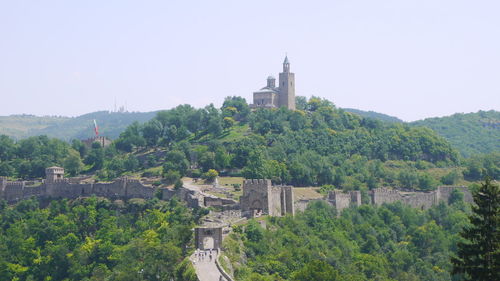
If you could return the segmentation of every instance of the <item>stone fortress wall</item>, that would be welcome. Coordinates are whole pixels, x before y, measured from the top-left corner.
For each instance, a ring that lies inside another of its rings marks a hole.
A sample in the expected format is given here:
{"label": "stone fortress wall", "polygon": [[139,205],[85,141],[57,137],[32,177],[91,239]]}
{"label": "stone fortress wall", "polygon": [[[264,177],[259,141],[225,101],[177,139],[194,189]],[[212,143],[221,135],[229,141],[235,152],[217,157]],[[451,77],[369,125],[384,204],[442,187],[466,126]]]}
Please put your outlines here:
{"label": "stone fortress wall", "polygon": [[[93,195],[114,200],[119,199],[126,200],[134,198],[152,199],[157,191],[161,192],[161,199],[169,200],[175,196],[186,202],[189,207],[196,208],[201,207],[220,206],[227,209],[241,209],[241,213],[245,216],[252,216],[264,214],[272,216],[282,216],[288,214],[294,215],[295,210],[305,210],[307,206],[312,200],[295,200],[293,186],[273,186],[271,180],[259,179],[248,179],[243,182],[243,194],[240,199],[239,206],[234,200],[206,196],[199,192],[190,189],[182,188],[175,190],[164,188],[156,188],[150,185],[146,185],[138,180],[125,177],[119,178],[112,182],[103,183],[87,182],[80,181],[76,178],[69,179],[63,178],[64,170],[58,167],[51,167],[46,169],[46,179],[40,182],[26,181],[8,181],[5,177],[0,177],[0,198],[10,203],[15,203],[21,200],[33,197],[44,199],[61,198],[74,199],[80,197],[88,197]],[[399,201],[412,207],[422,209],[427,209],[441,201],[448,202],[453,190],[457,189],[463,193],[465,202],[472,203],[473,199],[469,190],[462,186],[440,186],[435,191],[427,192],[403,192],[396,190],[384,188],[380,188],[369,191],[369,204],[378,205]],[[340,211],[351,206],[358,206],[362,204],[360,191],[343,192],[339,190],[329,191],[326,198],[317,200],[325,200]]]}
{"label": "stone fortress wall", "polygon": [[[308,200],[301,199],[295,200],[293,193],[293,187],[289,186],[273,186],[271,180],[263,179],[250,179],[243,182],[243,195],[240,199],[240,206],[243,215],[251,217],[262,214],[273,216],[282,216],[288,214],[294,214],[296,210],[304,211],[310,202],[320,200],[327,202],[339,211],[352,206],[360,206],[362,203],[360,191],[354,191],[344,192],[340,190],[331,190],[325,198]],[[460,186],[440,186],[435,191],[425,192],[404,192],[392,189],[384,188],[380,188],[369,191],[369,204],[380,206],[385,203],[391,203],[399,201],[414,208],[427,209],[437,204],[441,201],[448,203],[451,193],[456,189],[463,193],[465,202],[472,203],[473,199],[471,193],[466,187]]]}
{"label": "stone fortress wall", "polygon": [[[453,190],[458,190],[464,194],[464,201],[468,203],[473,203],[472,193],[465,186],[439,186],[436,190],[428,192],[402,192],[397,190],[384,188],[379,188],[369,191],[370,204],[379,206],[385,203],[391,203],[399,201],[414,208],[424,209],[428,209],[442,201],[448,203],[450,197]],[[327,200],[330,204],[336,207],[336,209],[340,211],[351,206],[361,206],[361,196],[360,191],[352,191],[345,193],[339,190],[333,190],[328,193]]]}
{"label": "stone fortress wall", "polygon": [[197,192],[183,188],[176,190],[172,190],[164,188],[156,188],[149,185],[145,185],[138,180],[125,177],[119,178],[112,182],[100,183],[86,183],[71,179],[62,178],[64,170],[58,167],[51,167],[46,169],[46,179],[40,182],[31,182],[19,181],[9,182],[5,177],[0,177],[0,198],[8,202],[9,204],[33,197],[41,199],[55,199],[60,198],[75,199],[79,197],[89,197],[93,195],[107,198],[111,200],[121,199],[126,200],[134,198],[151,199],[155,196],[156,191],[160,191],[162,200],[169,200],[176,195],[181,200],[186,201],[188,206],[193,208],[204,206],[204,199],[202,195]]}
{"label": "stone fortress wall", "polygon": [[327,198],[327,201],[332,205],[338,210],[340,211],[345,208],[347,208],[351,206],[359,206],[362,204],[361,199],[361,195],[360,191],[355,191],[343,192],[340,190],[329,191]]}

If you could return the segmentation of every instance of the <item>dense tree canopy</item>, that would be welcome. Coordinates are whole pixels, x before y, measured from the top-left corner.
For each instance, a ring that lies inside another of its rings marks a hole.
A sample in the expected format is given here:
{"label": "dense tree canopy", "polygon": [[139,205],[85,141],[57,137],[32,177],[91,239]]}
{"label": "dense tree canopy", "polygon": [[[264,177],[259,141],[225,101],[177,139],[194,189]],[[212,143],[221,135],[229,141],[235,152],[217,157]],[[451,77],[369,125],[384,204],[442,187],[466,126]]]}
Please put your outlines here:
{"label": "dense tree canopy", "polygon": [[[375,187],[380,183],[394,181],[379,169],[377,175],[367,170],[367,166],[378,165],[376,161],[396,161],[425,162],[431,165],[445,166],[458,164],[458,155],[446,141],[427,128],[414,128],[401,124],[385,124],[374,119],[366,118],[338,109],[329,101],[315,97],[304,101],[299,110],[292,111],[284,108],[276,109],[257,109],[251,113],[244,99],[237,97],[227,97],[220,111],[211,105],[201,109],[195,109],[188,105],[179,106],[171,110],[159,112],[155,118],[142,126],[133,125],[126,130],[116,142],[116,148],[127,151],[157,144],[169,151],[175,151],[174,157],[166,157],[167,163],[163,166],[164,174],[173,169],[183,175],[191,171],[176,166],[186,161],[205,172],[211,169],[216,169],[223,174],[227,171],[240,170],[243,176],[257,178],[270,178],[277,183],[293,184],[297,186],[333,184],[338,187],[345,187],[360,185]],[[414,180],[401,175],[399,184],[410,188],[433,189],[438,183],[423,175],[416,174]],[[346,178],[354,174],[365,174],[354,181]],[[145,142],[135,141],[145,138]]]}
{"label": "dense tree canopy", "polygon": [[491,110],[489,111],[481,111],[474,113],[457,113],[450,116],[435,118],[429,118],[411,123],[412,126],[424,126],[433,129],[440,135],[444,137],[455,147],[459,150],[462,155],[469,157],[475,154],[496,152],[500,149],[500,145],[498,141],[500,138],[500,132],[499,128],[500,120],[500,111]]}
{"label": "dense tree canopy", "polygon": [[111,202],[105,199],[89,198],[70,202],[66,200],[52,201],[48,208],[39,208],[37,200],[25,200],[10,208],[0,203],[0,280],[177,280],[194,281],[196,277],[193,269],[189,267],[187,261],[183,261],[189,253],[187,249],[193,239],[191,229],[201,214],[189,210],[174,199],[168,202],[133,200],[125,204],[121,202]]}
{"label": "dense tree canopy", "polygon": [[466,217],[467,207],[459,200],[450,205],[440,204],[426,211],[422,211],[410,208],[399,203],[384,205],[380,207],[365,205],[358,208],[345,209],[338,218],[334,208],[320,201],[311,204],[304,213],[300,213],[294,217],[268,218],[264,224],[253,221],[239,228],[224,241],[225,252],[232,263],[236,280],[419,280],[451,280],[449,254],[454,252],[460,231],[467,222]]}

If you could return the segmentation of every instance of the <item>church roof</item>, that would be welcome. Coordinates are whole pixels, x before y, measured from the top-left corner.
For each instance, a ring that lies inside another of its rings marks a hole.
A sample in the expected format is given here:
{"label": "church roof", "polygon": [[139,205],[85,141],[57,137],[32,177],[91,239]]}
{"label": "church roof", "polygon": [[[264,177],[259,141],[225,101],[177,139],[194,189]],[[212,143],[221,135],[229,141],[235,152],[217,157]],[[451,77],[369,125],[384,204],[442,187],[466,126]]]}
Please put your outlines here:
{"label": "church roof", "polygon": [[271,89],[267,87],[264,87],[259,90],[253,93],[274,93],[278,94],[278,91],[274,90],[276,89]]}
{"label": "church roof", "polygon": [[286,55],[283,63],[284,64],[289,64],[290,63],[288,58]]}

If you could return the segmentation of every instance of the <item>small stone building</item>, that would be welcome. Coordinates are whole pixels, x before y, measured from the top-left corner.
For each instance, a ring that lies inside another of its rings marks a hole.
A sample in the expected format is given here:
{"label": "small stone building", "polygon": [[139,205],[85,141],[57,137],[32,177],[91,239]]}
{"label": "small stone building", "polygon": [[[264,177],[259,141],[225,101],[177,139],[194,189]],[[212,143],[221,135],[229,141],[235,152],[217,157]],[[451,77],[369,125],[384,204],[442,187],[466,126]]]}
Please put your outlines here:
{"label": "small stone building", "polygon": [[240,203],[242,214],[245,216],[252,217],[261,215],[282,216],[289,214],[294,215],[294,203],[293,186],[273,186],[270,179],[248,179],[243,182],[243,194],[240,199]]}
{"label": "small stone building", "polygon": [[64,179],[64,168],[55,166],[50,167],[46,168],[45,172],[46,174],[46,181],[49,182],[54,182],[59,181]]}

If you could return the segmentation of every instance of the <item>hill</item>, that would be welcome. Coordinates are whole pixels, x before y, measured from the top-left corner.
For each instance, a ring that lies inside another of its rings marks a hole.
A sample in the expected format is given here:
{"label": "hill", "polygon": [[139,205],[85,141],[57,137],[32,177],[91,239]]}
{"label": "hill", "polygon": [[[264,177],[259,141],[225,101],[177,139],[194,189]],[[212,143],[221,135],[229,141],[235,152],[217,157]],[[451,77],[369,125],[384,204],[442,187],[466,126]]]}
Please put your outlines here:
{"label": "hill", "polygon": [[346,111],[357,114],[363,117],[370,118],[386,122],[395,123],[403,123],[404,121],[396,117],[385,114],[372,111],[365,111],[357,109],[349,108],[341,108]]}
{"label": "hill", "polygon": [[93,119],[97,121],[101,135],[114,139],[128,126],[136,121],[142,123],[147,121],[155,116],[156,112],[117,112],[99,111],[75,117],[68,117],[46,116],[40,117],[32,115],[22,115],[0,116],[0,133],[16,139],[23,139],[31,136],[46,135],[50,137],[68,141],[72,139],[85,139],[93,136]]}
{"label": "hill", "polygon": [[474,113],[459,113],[446,117],[430,118],[410,123],[411,126],[424,126],[432,129],[445,138],[465,157],[469,157],[474,154],[481,153],[500,152],[500,111],[491,110],[489,111],[481,111]]}

